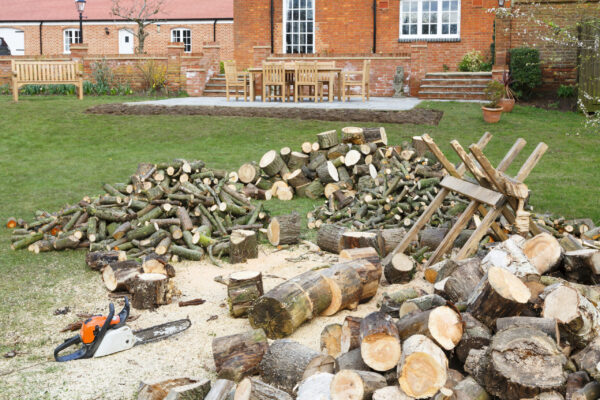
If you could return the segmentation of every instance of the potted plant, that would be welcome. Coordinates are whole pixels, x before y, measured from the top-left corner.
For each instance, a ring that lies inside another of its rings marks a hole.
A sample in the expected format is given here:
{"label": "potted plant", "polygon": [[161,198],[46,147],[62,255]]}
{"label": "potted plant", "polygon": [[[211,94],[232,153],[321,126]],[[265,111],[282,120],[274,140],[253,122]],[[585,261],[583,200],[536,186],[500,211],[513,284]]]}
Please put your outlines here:
{"label": "potted plant", "polygon": [[509,72],[505,70],[503,74],[502,81],[504,88],[504,92],[503,97],[500,101],[500,106],[502,107],[504,112],[512,112],[515,102],[515,93],[510,87],[512,80],[511,76]]}
{"label": "potted plant", "polygon": [[500,81],[494,80],[487,84],[485,91],[485,95],[490,102],[482,107],[484,120],[489,123],[496,123],[500,120],[503,109],[500,105],[500,101],[503,97],[504,93],[504,85]]}

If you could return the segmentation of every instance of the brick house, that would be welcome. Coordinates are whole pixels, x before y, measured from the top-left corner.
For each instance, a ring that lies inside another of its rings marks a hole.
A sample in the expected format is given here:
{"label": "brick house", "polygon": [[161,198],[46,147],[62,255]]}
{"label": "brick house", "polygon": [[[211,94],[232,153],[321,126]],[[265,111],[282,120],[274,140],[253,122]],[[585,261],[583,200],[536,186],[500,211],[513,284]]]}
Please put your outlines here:
{"label": "brick house", "polygon": [[[371,59],[371,78],[372,94],[388,96],[394,94],[393,83],[398,66],[403,68],[405,81],[412,96],[418,94],[426,74],[457,70],[457,65],[467,52],[478,49],[485,57],[491,58],[491,46],[494,40],[494,14],[488,10],[499,6],[497,0],[234,0],[234,28],[235,60],[242,66],[259,65],[264,59],[275,60],[304,57],[336,61],[337,65],[346,69],[358,69],[364,59]],[[491,72],[482,77],[490,80]],[[421,89],[422,98],[427,93]],[[427,82],[436,80],[430,76]]]}
{"label": "brick house", "polygon": [[[79,41],[79,16],[73,0],[4,0],[0,6],[0,37],[7,43],[12,55],[36,56],[41,55],[61,55],[70,53],[70,45]],[[168,42],[183,42],[185,46],[185,53],[201,53],[204,42],[216,42],[221,45],[220,59],[229,59],[233,57],[233,13],[232,0],[168,0],[156,19],[160,21],[155,25],[148,27],[149,34],[145,43],[145,51],[152,55],[166,54]],[[133,54],[138,44],[133,32],[138,28],[135,24],[120,20],[111,15],[112,0],[88,0],[85,9],[83,26],[84,40],[88,47],[89,54],[102,55]]]}

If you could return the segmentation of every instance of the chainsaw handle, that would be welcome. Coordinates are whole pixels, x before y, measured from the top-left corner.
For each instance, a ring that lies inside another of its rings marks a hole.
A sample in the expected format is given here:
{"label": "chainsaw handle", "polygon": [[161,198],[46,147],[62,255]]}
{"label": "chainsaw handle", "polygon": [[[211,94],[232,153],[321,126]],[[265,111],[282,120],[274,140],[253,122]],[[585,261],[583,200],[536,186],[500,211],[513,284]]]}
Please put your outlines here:
{"label": "chainsaw handle", "polygon": [[121,327],[125,325],[130,312],[130,304],[127,296],[125,296],[124,299],[125,303],[123,308],[118,315],[119,319],[119,323],[115,325],[111,325],[109,329],[116,329]]}
{"label": "chainsaw handle", "polygon": [[82,343],[80,335],[78,335],[66,340],[54,350],[54,357],[57,362],[64,362],[73,360],[81,358],[85,358],[88,348],[84,346],[72,353],[63,356],[59,356],[60,352],[72,346]]}

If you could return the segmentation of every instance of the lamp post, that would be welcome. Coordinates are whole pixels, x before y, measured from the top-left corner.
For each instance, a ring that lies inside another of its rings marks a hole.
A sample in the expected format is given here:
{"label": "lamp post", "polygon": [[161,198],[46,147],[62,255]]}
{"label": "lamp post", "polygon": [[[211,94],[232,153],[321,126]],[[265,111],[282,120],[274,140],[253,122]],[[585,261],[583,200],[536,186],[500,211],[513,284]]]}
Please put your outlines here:
{"label": "lamp post", "polygon": [[80,24],[79,31],[79,43],[83,43],[83,23],[82,25],[83,17],[83,13],[85,8],[86,2],[86,0],[75,0],[77,10],[79,13],[79,20]]}

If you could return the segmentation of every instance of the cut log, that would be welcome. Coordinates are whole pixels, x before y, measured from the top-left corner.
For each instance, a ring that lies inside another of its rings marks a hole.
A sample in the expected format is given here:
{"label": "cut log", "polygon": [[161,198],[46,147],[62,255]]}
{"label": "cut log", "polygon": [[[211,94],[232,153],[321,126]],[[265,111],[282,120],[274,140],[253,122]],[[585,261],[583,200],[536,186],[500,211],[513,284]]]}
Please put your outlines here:
{"label": "cut log", "polygon": [[[581,279],[592,280],[596,275],[600,275],[600,250],[592,249],[582,249],[580,250],[570,251],[565,253],[564,262],[565,260],[564,267],[567,272],[572,272]],[[586,279],[590,275],[592,279]]]}
{"label": "cut log", "polygon": [[193,228],[193,224],[190,217],[188,212],[187,211],[184,207],[178,207],[176,211],[176,214],[180,221],[180,226],[183,230],[187,231],[191,231]]}
{"label": "cut log", "polygon": [[256,232],[248,230],[235,230],[231,232],[230,241],[230,250],[229,255],[230,259],[230,263],[234,264],[239,263],[243,263],[250,259],[258,258],[258,245]]}
{"label": "cut log", "polygon": [[469,376],[459,382],[453,389],[452,389],[454,393],[451,399],[462,400],[486,400],[491,399],[487,393],[484,388],[475,381],[476,380]]}
{"label": "cut log", "polygon": [[112,263],[104,267],[102,273],[102,279],[107,289],[112,292],[118,291],[120,290],[131,291],[133,283],[142,272],[142,268],[141,264],[133,260],[125,261]]}
{"label": "cut log", "polygon": [[246,378],[240,382],[235,391],[234,400],[293,400],[292,396],[285,392],[254,378]]}
{"label": "cut log", "polygon": [[213,339],[212,344],[212,351],[217,373],[219,378],[238,382],[245,377],[254,375],[258,373],[258,366],[269,347],[266,335],[262,329],[258,329],[249,332],[221,337]]}
{"label": "cut log", "polygon": [[288,336],[304,322],[323,312],[331,302],[331,291],[328,283],[318,271],[308,271],[275,287],[256,301],[249,314],[249,322],[255,328],[263,328],[269,338],[273,339]]}
{"label": "cut log", "polygon": [[381,254],[383,247],[383,241],[381,237],[378,233],[372,232],[345,232],[342,236],[342,245],[344,249],[362,248],[367,247],[371,247],[375,248],[378,253]]}
{"label": "cut log", "polygon": [[358,164],[362,157],[361,153],[359,151],[355,150],[351,150],[345,154],[344,159],[344,165],[348,168],[350,168]]}
{"label": "cut log", "polygon": [[361,280],[362,290],[361,289],[360,301],[363,302],[367,301],[376,295],[381,277],[382,273],[382,269],[380,265],[376,265],[365,259],[358,260],[353,260],[342,264],[350,266],[357,271]]}
{"label": "cut log", "polygon": [[341,352],[346,353],[354,349],[360,348],[360,327],[362,318],[350,316],[346,316],[342,324],[341,343]]}
{"label": "cut log", "polygon": [[95,252],[91,252],[87,253],[86,258],[86,263],[91,270],[99,271],[107,265],[120,261],[126,261],[127,257],[125,252],[111,251],[99,251]]}
{"label": "cut log", "polygon": [[528,327],[540,330],[556,341],[557,345],[560,344],[560,336],[558,323],[555,319],[519,316],[517,317],[506,317],[497,319],[496,324],[496,330],[499,331],[514,327]]}
{"label": "cut log", "polygon": [[[159,243],[156,245],[155,249],[155,253],[159,255],[164,255],[170,250],[171,244],[172,241],[170,236],[166,236],[165,238],[161,239]],[[179,232],[181,233],[180,229]]]}
{"label": "cut log", "polygon": [[362,319],[360,326],[360,342],[361,354],[364,361],[368,366],[377,371],[385,371],[389,370],[398,364],[401,356],[401,345],[397,328],[391,317],[387,314],[379,312],[373,312]]}
{"label": "cut log", "polygon": [[328,200],[332,195],[333,197],[334,193],[339,192],[338,195],[342,194],[341,195],[344,201],[344,204],[340,204],[338,200],[338,209],[344,208],[347,205],[353,201],[353,197],[350,196],[346,197],[340,189],[339,185],[335,183],[330,183],[326,185],[325,186],[324,191],[324,195]]}
{"label": "cut log", "polygon": [[380,265],[380,258],[377,252],[374,248],[370,247],[364,247],[366,248],[361,248],[345,249],[340,251],[339,256],[339,262],[346,262],[354,260],[365,260],[370,262],[374,265]]}
{"label": "cut log", "polygon": [[282,169],[285,165],[281,157],[275,150],[271,150],[263,155],[259,163],[259,167],[270,177],[277,175]]}
{"label": "cut log", "polygon": [[339,144],[339,137],[336,130],[332,130],[317,134],[318,143],[320,148],[321,149],[325,150],[335,146]]}
{"label": "cut log", "polygon": [[378,389],[373,393],[372,400],[412,400],[412,398],[408,396],[397,386],[386,386],[386,387]]}
{"label": "cut log", "polygon": [[247,197],[259,200],[264,200],[268,201],[272,198],[272,194],[271,190],[267,190],[261,189],[252,184],[247,184],[242,190],[242,191]]}
{"label": "cut log", "polygon": [[236,386],[234,382],[226,379],[217,379],[212,385],[210,392],[206,396],[203,400],[228,400],[234,396]]}
{"label": "cut log", "polygon": [[335,358],[341,354],[341,340],[342,324],[330,324],[324,327],[321,333],[320,340],[320,349],[322,353],[329,355]]}
{"label": "cut log", "polygon": [[142,264],[143,272],[146,273],[155,273],[162,274],[170,278],[175,277],[175,270],[173,266],[167,262],[167,258],[162,256],[155,253],[151,253],[143,258]]}
{"label": "cut log", "polygon": [[352,370],[342,370],[335,374],[332,380],[330,388],[331,396],[331,400],[364,400],[371,399],[374,391],[384,387],[388,384],[383,376],[375,372]]}
{"label": "cut log", "polygon": [[559,266],[562,259],[562,247],[555,237],[547,233],[542,233],[526,241],[523,246],[523,251],[529,260],[541,275],[542,275],[553,270]]}
{"label": "cut log", "polygon": [[584,348],[591,341],[600,334],[600,312],[589,300],[574,289],[565,285],[560,284],[550,286],[546,289],[542,316],[545,318],[555,319],[572,344],[579,348]]}
{"label": "cut log", "polygon": [[292,152],[289,159],[287,163],[287,165],[290,171],[295,171],[293,170],[299,169],[303,166],[308,164],[309,160],[309,156],[305,154],[298,152]]}
{"label": "cut log", "polygon": [[465,369],[489,394],[508,400],[514,400],[534,397],[542,392],[556,390],[560,390],[566,382],[566,374],[563,369],[567,360],[556,344],[554,340],[539,330],[525,327],[515,327],[498,332],[493,338],[489,347],[471,351],[465,363]]}
{"label": "cut log", "polygon": [[480,260],[476,258],[472,258],[468,263],[466,259],[458,264],[459,265],[450,275],[447,279],[444,286],[444,294],[447,299],[454,303],[466,303],[471,295],[475,290],[477,286],[483,277],[484,273],[480,265]]}
{"label": "cut log", "polygon": [[319,270],[329,285],[331,292],[331,303],[322,313],[322,315],[329,316],[333,315],[342,310],[347,309],[355,309],[358,305],[362,291],[362,284],[359,273],[351,266],[344,264],[339,264],[328,268]]}
{"label": "cut log", "polygon": [[238,176],[240,181],[245,184],[251,183],[255,183],[260,177],[260,168],[258,165],[251,163],[246,163],[241,166],[238,170]]}
{"label": "cut log", "polygon": [[391,229],[385,229],[381,231],[381,235],[384,245],[384,250],[382,256],[386,256],[395,249],[405,236],[406,232],[405,228],[395,228]]}
{"label": "cut log", "polygon": [[330,400],[330,388],[331,382],[334,376],[332,373],[322,372],[313,375],[304,380],[299,384],[297,392],[296,400]]}
{"label": "cut log", "polygon": [[250,271],[239,271],[241,272],[232,273],[229,277],[227,292],[228,292],[228,301],[230,314],[234,317],[239,317],[246,316],[251,309],[258,298],[264,294],[263,289],[262,275],[260,272]]}
{"label": "cut log", "polygon": [[524,240],[521,236],[513,235],[507,240],[501,243],[487,254],[482,261],[481,266],[484,272],[493,267],[500,267],[506,269],[519,278],[526,280],[539,280],[540,271],[531,263],[523,251]]}
{"label": "cut log", "polygon": [[316,170],[318,176],[320,180],[323,184],[333,183],[339,181],[339,177],[337,169],[331,161],[327,161],[319,166]]}
{"label": "cut log", "polygon": [[588,374],[590,378],[597,380],[600,378],[600,369],[598,369],[598,365],[600,362],[600,339],[597,338],[588,345],[588,346],[581,350],[571,356],[571,359],[578,370],[583,371]]}
{"label": "cut log", "polygon": [[399,318],[399,310],[402,305],[405,301],[419,297],[425,294],[423,291],[410,287],[406,287],[391,293],[384,293],[383,296],[380,311],[388,314],[395,318]]}
{"label": "cut log", "polygon": [[317,235],[317,244],[322,250],[333,253],[338,254],[343,248],[342,238],[343,234],[349,229],[343,226],[332,224],[322,224]]}
{"label": "cut log", "polygon": [[374,143],[380,146],[388,146],[388,140],[385,128],[381,127],[379,128],[363,128],[363,134],[364,138],[367,143]]}
{"label": "cut log", "polygon": [[272,218],[267,230],[267,236],[270,243],[275,246],[289,244],[294,244],[298,243],[301,229],[301,220],[298,213],[295,212],[291,214],[279,216]]}
{"label": "cut log", "polygon": [[450,229],[444,228],[432,227],[428,226],[419,233],[419,247],[421,248],[428,247],[432,251],[438,248],[441,243],[448,233]]}
{"label": "cut log", "polygon": [[425,295],[411,299],[407,299],[399,308],[399,317],[401,318],[411,313],[425,311],[430,310],[437,307],[446,305],[446,300],[440,296],[436,294],[431,294],[429,295]]}
{"label": "cut log", "polygon": [[416,263],[414,258],[399,252],[394,255],[384,267],[384,275],[386,279],[390,284],[405,283],[410,282],[414,275],[416,268]]}
{"label": "cut log", "polygon": [[168,304],[171,302],[172,294],[172,289],[169,283],[169,279],[165,276],[161,274],[140,274],[132,284],[131,292],[132,294],[131,306],[137,309],[154,309],[161,305]]}
{"label": "cut log", "polygon": [[277,192],[277,198],[282,201],[291,201],[293,198],[293,190],[289,187],[282,187],[284,188],[280,188]]}
{"label": "cut log", "polygon": [[425,335],[431,338],[440,346],[446,350],[451,350],[455,348],[462,338],[463,332],[463,323],[460,314],[447,306],[441,306],[427,311],[417,312],[409,314],[399,319],[396,325],[400,339],[405,340],[415,334]]}
{"label": "cut log", "polygon": [[263,381],[276,387],[288,393],[292,393],[296,385],[302,381],[315,374],[321,372],[333,373],[334,359],[328,355],[321,354],[297,342],[291,340],[281,339],[273,342],[264,356],[259,366],[260,374]]}
{"label": "cut log", "polygon": [[313,200],[319,199],[324,194],[324,188],[322,184],[319,179],[316,179],[309,184],[296,188],[299,197],[306,197]]}
{"label": "cut log", "polygon": [[358,127],[346,127],[342,129],[342,139],[343,143],[349,143],[357,145],[364,144],[365,142],[365,138],[363,129]]}
{"label": "cut log", "polygon": [[490,267],[483,279],[482,279],[468,303],[467,311],[489,327],[493,327],[497,318],[519,315],[526,305],[531,295],[529,289],[514,275],[506,269],[498,267]]}
{"label": "cut log", "polygon": [[295,188],[309,184],[311,181],[304,174],[301,169],[297,169],[293,171],[287,176],[287,178],[288,184],[293,187]]}
{"label": "cut log", "polygon": [[335,373],[345,369],[370,371],[370,367],[365,363],[362,357],[360,348],[356,348],[340,355],[336,358],[335,365]]}
{"label": "cut log", "polygon": [[489,345],[492,336],[490,328],[485,325],[470,314],[465,312],[461,314],[461,318],[464,324],[463,333],[461,340],[455,349],[455,353],[460,362],[464,364],[470,351],[474,349],[477,350]]}
{"label": "cut log", "polygon": [[595,400],[600,398],[600,382],[594,381],[587,384],[582,388],[576,391],[572,396],[572,400]]}
{"label": "cut log", "polygon": [[443,351],[430,339],[422,335],[413,335],[404,342],[402,348],[402,356],[397,370],[400,386],[404,393],[410,396],[418,399],[430,397],[434,395],[442,388],[446,381],[447,377],[448,361]]}
{"label": "cut log", "polygon": [[183,400],[193,398],[199,398],[204,399],[206,395],[211,389],[211,384],[210,380],[197,378],[181,377],[158,382],[142,382],[136,398],[139,400],[155,400],[159,399],[172,400]]}
{"label": "cut log", "polygon": [[564,252],[567,252],[584,249],[581,240],[570,234],[567,234],[567,235],[560,239],[559,242]]}

